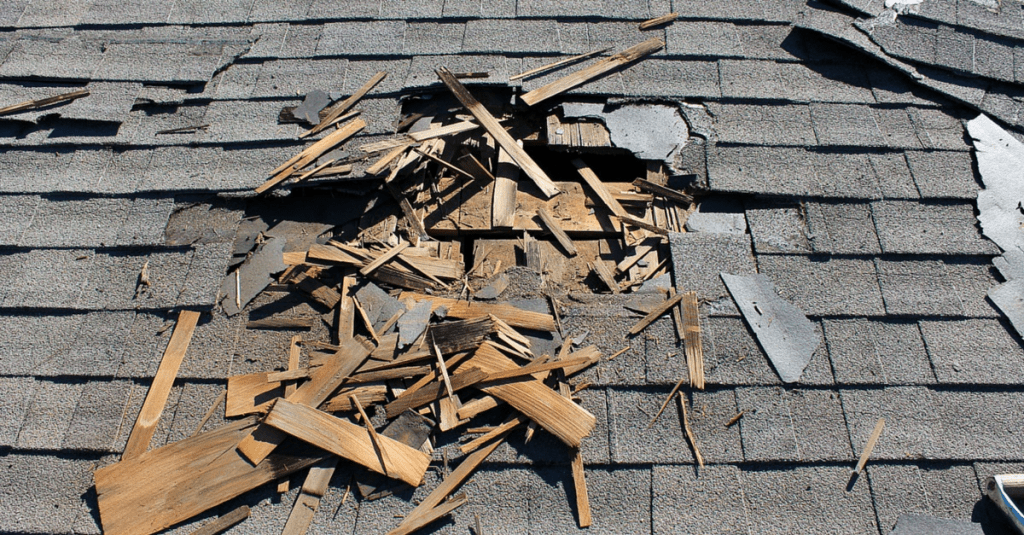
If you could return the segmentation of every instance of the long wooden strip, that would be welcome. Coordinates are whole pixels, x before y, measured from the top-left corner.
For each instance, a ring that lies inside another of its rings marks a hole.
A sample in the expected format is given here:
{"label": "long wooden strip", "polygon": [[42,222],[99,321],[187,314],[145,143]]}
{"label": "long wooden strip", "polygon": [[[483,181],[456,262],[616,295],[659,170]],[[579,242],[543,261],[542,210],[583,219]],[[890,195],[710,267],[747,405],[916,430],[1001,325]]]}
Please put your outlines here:
{"label": "long wooden strip", "polygon": [[[468,503],[468,498],[465,493],[461,493],[449,500],[418,517],[413,521],[408,524],[404,524],[391,531],[388,535],[409,535],[447,515],[459,507]],[[477,533],[481,533],[478,529]]]}
{"label": "long wooden strip", "polygon": [[392,151],[382,157],[365,171],[365,174],[374,176],[379,174],[385,170],[390,164],[393,161],[404,153],[408,148],[412,146],[412,142],[406,142],[393,149]]}
{"label": "long wooden strip", "polygon": [[252,374],[231,376],[227,378],[227,391],[225,416],[229,418],[245,415],[264,412],[268,410],[273,400],[285,394],[281,383],[270,383],[267,379],[269,372],[257,372]]}
{"label": "long wooden strip", "polygon": [[408,378],[421,376],[431,372],[430,366],[412,366],[410,367],[395,367],[372,372],[360,373],[354,375],[346,381],[346,384],[354,384]]}
{"label": "long wooden strip", "polygon": [[586,356],[568,358],[537,364],[532,363],[515,369],[489,374],[483,382],[488,383],[496,381],[526,376],[558,369],[567,368],[582,365],[592,365],[593,361]]}
{"label": "long wooden strip", "polygon": [[464,404],[462,408],[458,409],[457,414],[459,419],[469,419],[474,417],[479,414],[497,407],[505,403],[505,402],[488,395],[487,395]]}
{"label": "long wooden strip", "polygon": [[36,100],[31,100],[8,106],[0,109],[0,116],[27,111],[34,109],[59,103],[68,102],[90,95],[90,90],[80,90]]}
{"label": "long wooden strip", "polygon": [[642,31],[662,25],[673,21],[678,18],[679,14],[674,12],[647,20],[639,24],[638,28]]}
{"label": "long wooden strip", "polygon": [[174,381],[191,340],[200,316],[199,312],[185,310],[180,312],[172,335],[165,350],[159,367],[128,440],[122,456],[122,460],[131,459],[140,455],[148,449],[153,435],[158,424]]}
{"label": "long wooden strip", "polygon": [[417,142],[420,142],[445,136],[452,135],[469,131],[479,128],[479,124],[469,121],[464,121],[454,124],[441,127],[431,128],[422,131],[410,133],[408,137]]}
{"label": "long wooden strip", "polygon": [[492,227],[510,227],[514,226],[517,204],[517,195],[519,172],[519,167],[507,152],[499,147],[497,159],[497,166],[494,173],[495,177],[492,200]]}
{"label": "long wooden strip", "polygon": [[664,236],[668,236],[668,230],[645,222],[630,216],[616,216],[624,223],[630,225]]}
{"label": "long wooden strip", "polygon": [[664,186],[659,185],[644,179],[634,179],[633,185],[650,192],[685,204],[691,204],[693,200],[692,196]]}
{"label": "long wooden strip", "polygon": [[380,441],[378,434],[356,395],[350,395],[349,399],[351,403],[357,410],[366,429],[377,454],[385,475],[389,475],[388,466],[392,464],[388,455],[387,450]]}
{"label": "long wooden strip", "polygon": [[301,137],[307,137],[318,133],[329,126],[334,120],[350,109],[370,91],[378,84],[386,78],[387,73],[382,71],[372,76],[364,85],[349,97],[337,105],[330,109],[328,114],[324,117],[318,125],[300,136]]}
{"label": "long wooden strip", "polygon": [[577,250],[573,242],[561,227],[547,211],[544,207],[539,207],[536,212],[542,223],[558,242],[569,257],[577,256]]}
{"label": "long wooden strip", "polygon": [[[385,406],[386,413],[388,418],[394,418],[408,409],[413,409],[443,398],[447,393],[446,385],[442,383],[437,383],[425,387],[411,395],[398,398]],[[465,371],[453,375],[451,385],[452,391],[456,392],[464,388],[478,384],[487,377],[487,373],[477,368],[470,368]]]}
{"label": "long wooden strip", "polygon": [[619,217],[629,217],[629,215],[621,205],[612,195],[590,167],[581,158],[574,158],[571,162],[577,169],[580,175],[596,195],[599,201],[615,215]]}
{"label": "long wooden strip", "polygon": [[351,396],[357,397],[361,403],[365,405],[384,402],[387,398],[387,387],[384,385],[370,385],[351,388],[341,388],[337,394],[321,405],[321,409],[327,412],[351,411],[356,409],[351,402]]}
{"label": "long wooden strip", "polygon": [[528,419],[521,415],[515,415],[510,417],[500,425],[488,431],[475,439],[460,446],[460,451],[464,454],[469,454],[478,449],[498,436],[508,432],[519,426],[528,422]]}
{"label": "long wooden strip", "polygon": [[[320,405],[348,377],[365,362],[371,351],[353,339],[349,339],[343,343],[333,359],[322,365],[314,371],[310,379],[298,388],[287,400],[294,403],[315,407]],[[286,438],[285,434],[269,426],[261,425],[252,433],[241,440],[237,446],[238,451],[254,464],[262,461]]]}
{"label": "long wooden strip", "polygon": [[586,59],[610,51],[610,47],[577,55],[532,69],[523,72],[509,77],[509,81],[512,81],[542,73]]}
{"label": "long wooden strip", "polygon": [[621,290],[618,283],[615,281],[614,276],[604,263],[600,258],[595,258],[594,262],[590,263],[593,270],[607,287],[611,290],[613,294],[619,294]]}
{"label": "long wooden strip", "polygon": [[265,424],[367,468],[372,471],[400,480],[412,486],[420,486],[430,462],[430,457],[426,454],[382,435],[378,435],[379,443],[391,462],[385,469],[365,428],[327,414],[308,406],[290,402],[282,399],[277,402],[265,420]]}
{"label": "long wooden strip", "polygon": [[282,535],[304,535],[307,531],[319,506],[321,499],[326,492],[330,481],[338,465],[339,457],[333,456],[310,468],[300,493],[282,531]]}
{"label": "long wooden strip", "polygon": [[683,426],[687,438],[693,449],[695,457],[699,466],[703,467],[705,463],[694,434],[689,423],[687,404],[682,393],[681,392],[678,398],[682,413]]}
{"label": "long wooden strip", "polygon": [[654,309],[644,318],[628,331],[628,336],[634,336],[638,334],[677,304],[683,299],[684,294],[679,294],[666,300]]}
{"label": "long wooden strip", "polygon": [[228,501],[259,486],[321,461],[327,454],[304,446],[300,449],[287,448],[254,466],[233,450],[239,439],[252,430],[256,419],[250,417],[214,430],[149,451],[129,460],[124,460],[97,470],[94,475],[101,526],[105,535],[148,535],[160,531]]}
{"label": "long wooden strip", "polygon": [[250,516],[250,507],[243,505],[226,514],[219,517],[215,520],[204,525],[190,534],[192,535],[216,535],[223,532],[246,519]]}
{"label": "long wooden strip", "polygon": [[854,471],[855,474],[859,474],[864,468],[878,439],[883,431],[885,425],[885,421],[884,417],[880,417],[872,433],[869,437],[868,441],[861,455]]}
{"label": "long wooden strip", "polygon": [[699,318],[698,304],[696,292],[685,292],[683,296],[682,303],[683,313],[685,350],[691,387],[701,390],[705,389],[702,340]]}
{"label": "long wooden strip", "polygon": [[[624,273],[628,270],[656,247],[656,244],[651,244],[649,245],[638,245],[635,249],[634,255],[628,257],[621,261],[616,267],[616,273]],[[312,247],[310,251],[312,254]]]}
{"label": "long wooden strip", "polygon": [[256,194],[261,194],[276,186],[288,178],[298,170],[302,169],[332,148],[346,141],[364,128],[367,124],[361,119],[356,119],[310,146],[299,154],[297,159],[289,160],[281,170],[275,172],[274,176],[255,189]]}
{"label": "long wooden strip", "polygon": [[193,432],[191,436],[195,436],[199,434],[215,413],[222,403],[225,403],[227,395],[227,390],[223,389],[200,421]]}
{"label": "long wooden strip", "polygon": [[[454,470],[428,495],[420,503],[402,522],[399,527],[414,525],[418,517],[424,517],[462,484],[489,455],[503,443],[508,434],[506,432],[487,445],[465,457],[458,467]],[[388,535],[394,535],[395,531],[391,531]]]}
{"label": "long wooden strip", "polygon": [[664,47],[664,41],[658,38],[654,38],[636,45],[622,52],[602,60],[590,66],[563,77],[544,86],[524,94],[521,98],[527,105],[531,106],[569,90],[622,66],[629,64],[657,51]]}
{"label": "long wooden strip", "polygon": [[[508,382],[478,386],[486,393],[503,400],[571,447],[578,447],[583,439],[591,433],[596,425],[596,418],[590,413],[576,404],[556,393],[539,380],[532,380]],[[488,373],[495,373],[519,367],[490,343],[484,343],[463,366],[475,366]]]}
{"label": "long wooden strip", "polygon": [[417,301],[433,300],[432,311],[444,305],[448,310],[447,317],[457,319],[471,319],[483,316],[494,315],[513,327],[551,332],[556,330],[554,319],[551,315],[527,311],[510,305],[472,302],[446,298],[440,298],[412,292],[401,292],[400,300],[411,298]]}
{"label": "long wooden strip", "polygon": [[441,80],[470,113],[474,115],[479,123],[512,158],[535,183],[544,195],[549,198],[561,192],[556,185],[526,152],[516,142],[490,113],[456,78],[448,69],[442,68],[436,71]]}

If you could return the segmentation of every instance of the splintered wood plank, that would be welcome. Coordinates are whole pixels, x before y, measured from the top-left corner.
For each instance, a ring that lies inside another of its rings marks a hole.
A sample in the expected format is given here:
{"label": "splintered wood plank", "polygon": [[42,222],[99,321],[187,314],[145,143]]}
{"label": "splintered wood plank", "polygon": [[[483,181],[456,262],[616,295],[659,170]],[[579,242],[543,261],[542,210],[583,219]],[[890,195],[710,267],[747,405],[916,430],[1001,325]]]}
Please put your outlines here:
{"label": "splintered wood plank", "polygon": [[292,281],[296,287],[329,309],[333,308],[338,304],[341,299],[341,294],[336,290],[324,284],[318,280],[303,273],[301,273]]}
{"label": "splintered wood plank", "polygon": [[144,453],[135,458],[118,462],[95,471],[94,476],[100,522],[104,535],[147,535],[158,532],[228,501],[257,487],[319,462],[328,455],[312,448],[288,449],[270,456],[259,464],[253,465],[235,451],[237,442],[254,428],[255,418],[247,418],[212,431],[179,441]]}
{"label": "splintered wood plank", "polygon": [[[343,342],[340,348],[333,358],[316,369],[309,380],[302,385],[290,396],[284,399],[294,403],[316,407],[325,401],[330,394],[337,390],[341,383],[365,362],[371,350],[352,339]],[[259,463],[274,451],[286,438],[285,434],[269,426],[261,425],[237,444],[238,451],[247,459],[253,463]]]}
{"label": "splintered wood plank", "polygon": [[554,318],[549,314],[537,313],[520,309],[511,305],[461,301],[456,299],[442,298],[410,292],[402,292],[399,297],[400,301],[410,297],[417,301],[432,300],[432,311],[442,306],[448,307],[447,317],[455,319],[471,319],[493,315],[513,327],[551,332],[555,330]]}
{"label": "splintered wood plank", "polygon": [[190,534],[192,535],[216,535],[223,532],[246,519],[250,516],[250,507],[243,505],[226,514],[219,517],[215,520],[204,525]]}
{"label": "splintered wood plank", "polygon": [[509,77],[509,81],[512,81],[546,72],[584,60],[611,50],[610,47],[577,55],[567,58],[532,69],[523,72]]}
{"label": "splintered wood plank", "polygon": [[[407,525],[403,525],[391,531],[388,535],[407,535],[415,532],[422,528],[447,515],[468,502],[468,498],[465,493],[460,493],[447,501],[418,517]],[[481,533],[478,529],[477,533]]]}
{"label": "splintered wood plank", "polygon": [[158,369],[128,440],[122,456],[123,461],[140,455],[148,449],[153,435],[158,424],[174,381],[191,340],[200,316],[199,312],[185,310],[180,312],[173,332]]}
{"label": "splintered wood plank", "polygon": [[229,418],[245,415],[265,412],[276,398],[286,395],[280,382],[268,382],[269,372],[258,372],[251,374],[232,376],[227,378],[227,392],[225,416]]}
{"label": "splintered wood plank", "polygon": [[436,72],[440,79],[495,140],[537,185],[546,197],[556,196],[560,191],[547,175],[536,163],[516,142],[490,113],[455,77],[450,71],[443,67]]}
{"label": "splintered wood plank", "polygon": [[483,382],[488,383],[508,379],[517,378],[558,369],[566,369],[582,365],[593,365],[592,360],[587,356],[581,356],[577,357],[571,357],[555,361],[540,363],[533,363],[514,369],[502,371],[487,375]]}
{"label": "splintered wood plank", "polygon": [[[578,516],[578,523],[580,528],[588,528],[592,523],[592,517],[589,499],[589,495],[585,477],[585,473],[583,456],[580,448],[574,448],[571,467],[575,490]],[[560,392],[563,396],[571,400],[571,394],[568,383],[559,382]]]}
{"label": "splintered wood plank", "polygon": [[[596,418],[589,412],[552,390],[539,380],[534,379],[490,384],[481,384],[478,388],[490,395],[503,400],[571,447],[578,447],[583,439],[592,432],[596,424]],[[484,343],[463,366],[475,366],[490,374],[501,372],[518,368],[516,364],[490,343]]]}
{"label": "splintered wood plank", "polygon": [[576,158],[571,162],[577,169],[580,175],[595,194],[602,204],[610,210],[616,217],[631,217],[609,191],[589,166],[582,159]]}
{"label": "splintered wood plank", "polygon": [[663,48],[665,44],[663,40],[654,38],[636,45],[624,51],[607,58],[525,94],[521,98],[529,107],[574,88],[613,70],[636,61]]}
{"label": "splintered wood plank", "polygon": [[388,535],[395,535],[399,533],[409,533],[403,529],[423,526],[419,522],[424,518],[429,518],[429,514],[448,496],[464,483],[480,464],[499,446],[503,443],[508,432],[498,436],[492,443],[481,448],[464,458],[457,468],[452,471],[431,493],[422,500],[419,504],[403,521],[396,530],[391,531]]}
{"label": "splintered wood plank", "polygon": [[699,466],[702,467],[705,465],[704,460],[689,422],[687,403],[682,393],[680,393],[678,397],[680,406],[682,413],[682,417],[685,434],[694,452],[695,457]]}
{"label": "splintered wood plank", "polygon": [[307,253],[307,259],[319,260],[351,265],[355,266],[363,264],[363,260],[331,245],[312,244]]}
{"label": "splintered wood plank", "polygon": [[261,194],[276,186],[291,176],[297,171],[302,169],[330,150],[347,140],[366,127],[366,123],[361,119],[356,119],[320,140],[304,150],[273,172],[271,178],[255,189],[256,194]]}
{"label": "splintered wood plank", "polygon": [[403,242],[377,257],[375,260],[368,264],[360,270],[360,274],[367,276],[381,266],[393,259],[410,245],[408,242]]}
{"label": "splintered wood plank", "polygon": [[885,419],[883,417],[878,420],[874,429],[870,436],[864,449],[854,470],[854,474],[859,474],[864,468],[870,457],[872,451],[885,426]]}
{"label": "splintered wood plank", "polygon": [[352,388],[343,388],[333,397],[325,402],[321,407],[324,411],[331,412],[351,411],[356,410],[350,397],[354,396],[364,405],[384,402],[387,398],[387,387],[384,385],[371,385]]}
{"label": "splintered wood plank", "polygon": [[441,137],[457,134],[470,131],[480,127],[480,125],[471,121],[463,121],[455,124],[439,127],[433,127],[422,131],[410,133],[408,137],[417,142],[420,142]]}
{"label": "splintered wood plank", "polygon": [[267,378],[268,383],[281,383],[287,381],[293,381],[301,379],[305,379],[309,377],[310,371],[308,368],[302,368],[300,369],[289,370],[278,372],[274,372],[268,373]]}
{"label": "splintered wood plank", "polygon": [[390,476],[388,467],[391,463],[386,447],[382,444],[378,435],[373,425],[358,399],[356,395],[350,395],[350,402],[356,408],[367,431],[382,467],[384,474]]}
{"label": "splintered wood plank", "polygon": [[591,265],[593,270],[607,287],[615,294],[620,294],[620,289],[618,284],[615,280],[613,275],[601,259],[597,258]]}
{"label": "splintered wood plank", "polygon": [[318,125],[300,136],[301,137],[307,137],[318,133],[326,128],[336,119],[351,108],[378,84],[386,78],[387,73],[382,71],[372,76],[367,82],[354,93],[342,102],[328,109],[328,113],[323,117]]}
{"label": "splintered wood plank", "polygon": [[463,454],[467,454],[471,453],[492,440],[503,434],[508,432],[521,425],[526,424],[529,420],[525,417],[521,415],[513,415],[500,425],[488,431],[475,439],[460,446],[460,450]]}
{"label": "splintered wood plank", "polygon": [[[447,394],[447,386],[442,382],[438,382],[426,386],[407,396],[400,397],[384,406],[388,418],[393,418],[408,409],[413,409],[441,399]],[[487,373],[475,368],[468,368],[467,370],[453,375],[451,382],[451,389],[455,392],[479,383],[487,377]]]}
{"label": "splintered wood plank", "polygon": [[634,336],[638,334],[677,304],[684,298],[682,293],[668,299],[654,309],[644,318],[628,331],[628,336]]}
{"label": "splintered wood plank", "polygon": [[390,462],[386,468],[375,450],[375,446],[365,428],[327,414],[308,406],[281,399],[267,415],[264,424],[314,445],[329,452],[359,464],[374,472],[400,480],[414,487],[421,485],[431,457],[424,453],[383,435],[378,435],[379,444]]}
{"label": "splintered wood plank", "polygon": [[80,90],[41,99],[25,101],[20,103],[0,108],[0,116],[12,114],[61,103],[74,101],[79,98],[85,97],[90,95],[90,90]]}
{"label": "splintered wood plank", "polygon": [[701,390],[705,389],[702,341],[701,331],[699,323],[699,316],[697,296],[696,292],[685,292],[682,301],[685,351],[691,387]]}
{"label": "splintered wood plank", "polygon": [[679,14],[674,12],[647,20],[639,24],[638,28],[642,31],[660,26],[674,21],[678,18]]}
{"label": "splintered wood plank", "polygon": [[515,220],[516,204],[519,173],[519,167],[505,150],[499,148],[497,159],[497,166],[495,170],[495,180],[493,189],[492,208],[492,227],[513,227]]}
{"label": "splintered wood plank", "polygon": [[483,396],[466,403],[458,410],[457,414],[460,419],[470,419],[481,413],[485,412],[504,404],[504,402],[488,395]]}
{"label": "splintered wood plank", "polygon": [[572,241],[557,222],[554,219],[544,208],[539,208],[536,213],[540,220],[549,232],[553,235],[567,255],[571,257],[577,255],[578,251]]}
{"label": "splintered wood plank", "polygon": [[692,204],[693,200],[692,196],[664,186],[642,179],[635,179],[633,182],[634,185],[641,189],[684,204]]}
{"label": "splintered wood plank", "polygon": [[310,468],[304,483],[283,529],[282,535],[304,535],[307,531],[319,506],[321,499],[325,493],[338,464],[339,457],[333,456]]}
{"label": "splintered wood plank", "polygon": [[405,152],[409,148],[414,144],[410,142],[406,142],[393,149],[368,168],[365,172],[368,175],[375,176],[383,172],[391,163]]}

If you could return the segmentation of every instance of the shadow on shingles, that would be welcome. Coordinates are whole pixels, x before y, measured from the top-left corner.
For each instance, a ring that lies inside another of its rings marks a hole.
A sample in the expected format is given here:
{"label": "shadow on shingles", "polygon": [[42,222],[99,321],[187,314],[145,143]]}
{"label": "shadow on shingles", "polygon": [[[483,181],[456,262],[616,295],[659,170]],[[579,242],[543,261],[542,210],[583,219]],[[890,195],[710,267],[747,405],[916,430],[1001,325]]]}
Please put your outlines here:
{"label": "shadow on shingles", "polygon": [[987,535],[992,535],[1012,533],[1016,532],[1004,515],[992,501],[986,497],[982,497],[974,506],[972,511],[971,522],[980,523],[983,531]]}
{"label": "shadow on shingles", "polygon": [[75,120],[65,119],[56,119],[52,121],[40,121],[40,126],[52,127],[52,131],[49,136],[51,138],[74,137],[112,137],[116,136],[122,123],[118,122],[106,121]]}

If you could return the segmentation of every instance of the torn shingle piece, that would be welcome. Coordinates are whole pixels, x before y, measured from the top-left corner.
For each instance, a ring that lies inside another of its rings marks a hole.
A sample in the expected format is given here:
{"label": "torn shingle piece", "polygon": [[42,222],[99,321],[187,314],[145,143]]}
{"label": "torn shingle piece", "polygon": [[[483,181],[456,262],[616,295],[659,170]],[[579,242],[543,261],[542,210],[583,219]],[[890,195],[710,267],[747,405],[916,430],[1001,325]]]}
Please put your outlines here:
{"label": "torn shingle piece", "polygon": [[261,293],[266,286],[272,282],[271,275],[285,270],[287,266],[283,261],[283,250],[287,241],[283,238],[273,238],[258,247],[252,256],[235,271],[225,277],[221,289],[221,293],[224,297],[221,302],[221,306],[228,315],[237,314],[248,302]]}
{"label": "torn shingle piece", "polygon": [[918,514],[902,514],[898,519],[890,535],[929,535],[937,533],[942,533],[950,535],[983,535],[986,531],[981,524],[963,520],[950,519]]}
{"label": "torn shingle piece", "polygon": [[989,290],[988,296],[996,306],[1010,321],[1018,334],[1024,333],[1024,280],[1019,279],[1015,279],[995,287]]}
{"label": "torn shingle piece", "polygon": [[759,342],[783,381],[787,383],[798,382],[804,370],[821,341],[820,335],[816,332],[812,323],[794,306],[777,295],[775,289],[764,275],[756,275],[745,277],[732,275],[722,272],[721,277],[748,324],[757,336]]}

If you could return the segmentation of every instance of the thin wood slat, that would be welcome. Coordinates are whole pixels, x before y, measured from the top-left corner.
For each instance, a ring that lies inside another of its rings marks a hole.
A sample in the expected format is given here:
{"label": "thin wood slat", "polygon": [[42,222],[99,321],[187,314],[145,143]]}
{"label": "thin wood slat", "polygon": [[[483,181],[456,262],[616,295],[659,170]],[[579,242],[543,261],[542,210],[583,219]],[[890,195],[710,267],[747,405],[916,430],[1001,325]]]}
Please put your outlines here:
{"label": "thin wood slat", "polygon": [[464,121],[454,124],[435,128],[431,128],[417,132],[410,133],[408,136],[414,141],[419,142],[470,131],[480,127],[479,124],[469,121]]}
{"label": "thin wood slat", "polygon": [[91,95],[89,90],[79,90],[46,98],[26,101],[16,104],[0,108],[0,116],[23,112],[59,103],[68,102]]}
{"label": "thin wood slat", "polygon": [[346,384],[354,384],[408,378],[421,376],[430,372],[431,368],[428,366],[412,366],[410,367],[396,367],[372,372],[360,373],[354,375],[346,381]]}
{"label": "thin wood slat", "polygon": [[229,418],[245,415],[265,412],[275,399],[285,394],[281,383],[271,383],[266,379],[270,372],[257,372],[252,374],[239,375],[228,377],[227,382],[225,416]]}
{"label": "thin wood slat", "polygon": [[233,450],[239,440],[253,429],[256,420],[250,417],[209,432],[185,439],[96,470],[94,477],[101,527],[105,535],[150,535],[211,509],[257,487],[319,462],[328,455],[311,448],[305,448],[272,455],[255,466]]}
{"label": "thin wood slat", "polygon": [[511,157],[534,182],[548,199],[561,192],[554,183],[532,158],[525,152],[490,113],[454,76],[450,71],[445,68],[437,69],[437,74],[441,80],[470,113],[474,115],[480,124]]}
{"label": "thin wood slat", "polygon": [[885,424],[885,418],[881,417],[877,422],[875,427],[869,438],[865,447],[854,470],[854,474],[859,474],[864,468],[878,439],[883,431]]}
{"label": "thin wood slat", "polygon": [[411,292],[401,292],[399,299],[411,298],[417,301],[432,300],[432,311],[442,306],[447,307],[448,311],[447,317],[457,319],[471,319],[483,316],[494,315],[512,327],[552,332],[556,329],[554,319],[551,315],[523,310],[511,305],[461,301],[456,299],[442,298]]}
{"label": "thin wood slat", "polygon": [[287,381],[292,381],[309,378],[310,372],[310,368],[299,368],[276,372],[267,373],[267,383],[281,383]]}
{"label": "thin wood slat", "polygon": [[680,406],[682,413],[682,421],[686,437],[694,451],[694,455],[699,466],[704,467],[704,460],[689,422],[687,404],[682,393],[680,393],[678,397]]}
{"label": "thin wood slat", "polygon": [[630,329],[627,336],[634,336],[638,334],[677,304],[683,299],[683,294],[679,294],[666,300],[655,308],[644,318]]}
{"label": "thin wood slat", "polygon": [[679,14],[674,12],[647,20],[639,24],[638,28],[642,31],[657,27],[674,21],[678,18]]}
{"label": "thin wood slat", "polygon": [[[503,400],[571,447],[578,447],[583,439],[591,433],[596,425],[596,418],[589,412],[555,392],[538,380],[529,380],[483,385],[477,387],[490,395]],[[475,366],[490,374],[518,368],[516,364],[490,343],[484,343],[463,366]]]}
{"label": "thin wood slat", "polygon": [[319,506],[322,497],[326,491],[339,462],[339,457],[331,455],[331,457],[311,467],[286,523],[281,535],[304,535],[307,531]]}
{"label": "thin wood slat", "polygon": [[466,403],[458,410],[457,414],[460,419],[470,419],[481,413],[485,412],[504,404],[506,402],[485,394],[483,397],[475,399]]}
{"label": "thin wood slat", "polygon": [[696,292],[685,292],[683,296],[682,303],[683,315],[685,351],[690,379],[690,383],[693,388],[704,390],[705,386],[702,339],[699,318],[698,302]]}
{"label": "thin wood slat", "polygon": [[390,249],[376,258],[376,259],[362,268],[359,273],[366,277],[381,266],[393,259],[410,245],[407,241],[402,243]]}
{"label": "thin wood slat", "polygon": [[405,152],[409,148],[414,144],[410,142],[407,142],[400,145],[382,157],[368,168],[365,172],[366,175],[376,176],[384,171],[391,163]]}
{"label": "thin wood slat", "polygon": [[[289,402],[316,407],[325,401],[328,396],[338,388],[341,383],[363,364],[370,354],[370,350],[353,339],[349,339],[342,344],[339,350],[332,359],[315,370],[310,379],[298,388],[292,395],[285,398]],[[262,461],[285,439],[285,435],[272,427],[261,425],[252,433],[240,441],[237,446],[238,451],[254,464]]]}
{"label": "thin wood slat", "polygon": [[419,519],[428,518],[429,513],[437,507],[444,499],[458,488],[495,449],[502,444],[508,433],[506,432],[487,445],[465,457],[456,469],[451,472],[431,493],[422,500],[419,504],[403,521],[396,529],[391,531],[388,535],[397,535],[401,533],[409,533],[403,529],[420,526]]}
{"label": "thin wood slat", "polygon": [[504,149],[499,148],[498,152],[494,186],[492,194],[492,227],[514,227],[517,204],[518,181],[520,168]]}
{"label": "thin wood slat", "polygon": [[592,269],[607,287],[611,290],[613,294],[619,294],[621,290],[618,283],[615,281],[614,276],[600,258],[596,258],[594,262],[590,263]]}
{"label": "thin wood slat", "polygon": [[573,367],[581,365],[592,365],[593,361],[588,356],[579,356],[537,364],[532,363],[515,369],[490,374],[481,382],[488,383],[530,375],[560,369]]}
{"label": "thin wood slat", "polygon": [[378,434],[379,444],[390,462],[386,469],[375,450],[374,443],[364,428],[355,424],[329,415],[311,407],[282,399],[276,403],[265,419],[265,424],[367,468],[377,473],[400,480],[414,487],[421,484],[431,459],[427,454],[387,437]]}
{"label": "thin wood slat", "polygon": [[595,194],[600,202],[611,211],[613,215],[620,217],[629,217],[629,214],[613,196],[594,172],[581,158],[574,158],[571,162],[576,168],[579,174]]}
{"label": "thin wood slat", "polygon": [[522,415],[514,415],[500,425],[489,430],[480,436],[460,446],[460,451],[464,454],[468,454],[480,448],[480,447],[501,435],[510,431],[519,426],[530,421]]}
{"label": "thin wood slat", "polygon": [[[424,387],[412,394],[398,398],[384,406],[388,418],[394,418],[406,410],[416,408],[441,399],[447,394],[447,388],[443,381]],[[479,383],[487,377],[487,373],[477,368],[470,368],[463,372],[452,375],[451,388],[455,392]]]}
{"label": "thin wood slat", "polygon": [[387,398],[387,387],[384,385],[369,385],[352,388],[343,388],[333,397],[323,403],[321,408],[327,412],[343,412],[356,410],[351,401],[351,396],[355,396],[362,404],[366,405],[384,402]]}
{"label": "thin wood slat", "polygon": [[628,216],[616,216],[623,223],[643,229],[663,236],[667,236],[669,232],[665,229],[627,215]]}
{"label": "thin wood slat", "polygon": [[644,179],[634,179],[633,185],[657,195],[679,202],[686,204],[692,204],[693,200],[692,196],[686,194],[678,191],[649,181]]}
{"label": "thin wood slat", "polygon": [[356,119],[308,147],[273,172],[271,178],[255,189],[256,194],[261,194],[276,186],[288,178],[298,170],[302,169],[328,151],[347,140],[366,127],[366,123],[361,119]]}
{"label": "thin wood slat", "polygon": [[199,312],[185,310],[180,312],[173,332],[164,353],[160,364],[135,423],[122,455],[123,460],[130,459],[139,456],[148,449],[181,364],[184,358],[200,316]]}
{"label": "thin wood slat", "polygon": [[428,152],[425,152],[419,149],[414,149],[415,152],[428,159],[452,171],[457,174],[470,179],[475,179],[474,175],[451,163],[443,159]]}
{"label": "thin wood slat", "polygon": [[638,44],[624,51],[604,59],[592,65],[568,75],[525,94],[521,98],[529,107],[538,103],[574,88],[615,69],[629,64],[657,51],[665,46],[664,40],[654,38]]}
{"label": "thin wood slat", "polygon": [[[415,532],[441,518],[449,514],[459,507],[468,503],[468,498],[465,493],[460,493],[442,504],[426,512],[407,525],[403,525],[391,531],[388,535],[407,535]],[[478,529],[477,533],[481,533]]]}
{"label": "thin wood slat", "polygon": [[547,211],[542,206],[535,211],[545,228],[551,233],[569,257],[577,256],[578,252],[573,242],[561,227]]}
{"label": "thin wood slat", "polygon": [[206,524],[191,533],[191,535],[216,535],[223,532],[248,518],[251,512],[248,506],[243,505],[226,514],[219,517],[213,521]]}
{"label": "thin wood slat", "polygon": [[378,84],[386,78],[387,73],[382,71],[372,76],[367,82],[354,93],[342,102],[328,109],[327,115],[323,117],[320,123],[310,130],[300,136],[304,138],[318,133],[328,127],[336,119],[351,108]]}
{"label": "thin wood slat", "polygon": [[610,47],[577,55],[567,58],[532,69],[523,72],[509,77],[509,81],[512,81],[542,73],[575,63],[582,60],[591,58],[591,57],[602,54],[612,49]]}
{"label": "thin wood slat", "polygon": [[215,400],[197,425],[191,436],[195,436],[199,434],[215,413],[222,403],[225,403],[227,395],[227,390],[224,388]]}
{"label": "thin wood slat", "polygon": [[318,318],[310,317],[271,317],[258,320],[251,320],[247,322],[246,329],[280,329],[284,330],[305,329],[311,329],[315,324]]}

